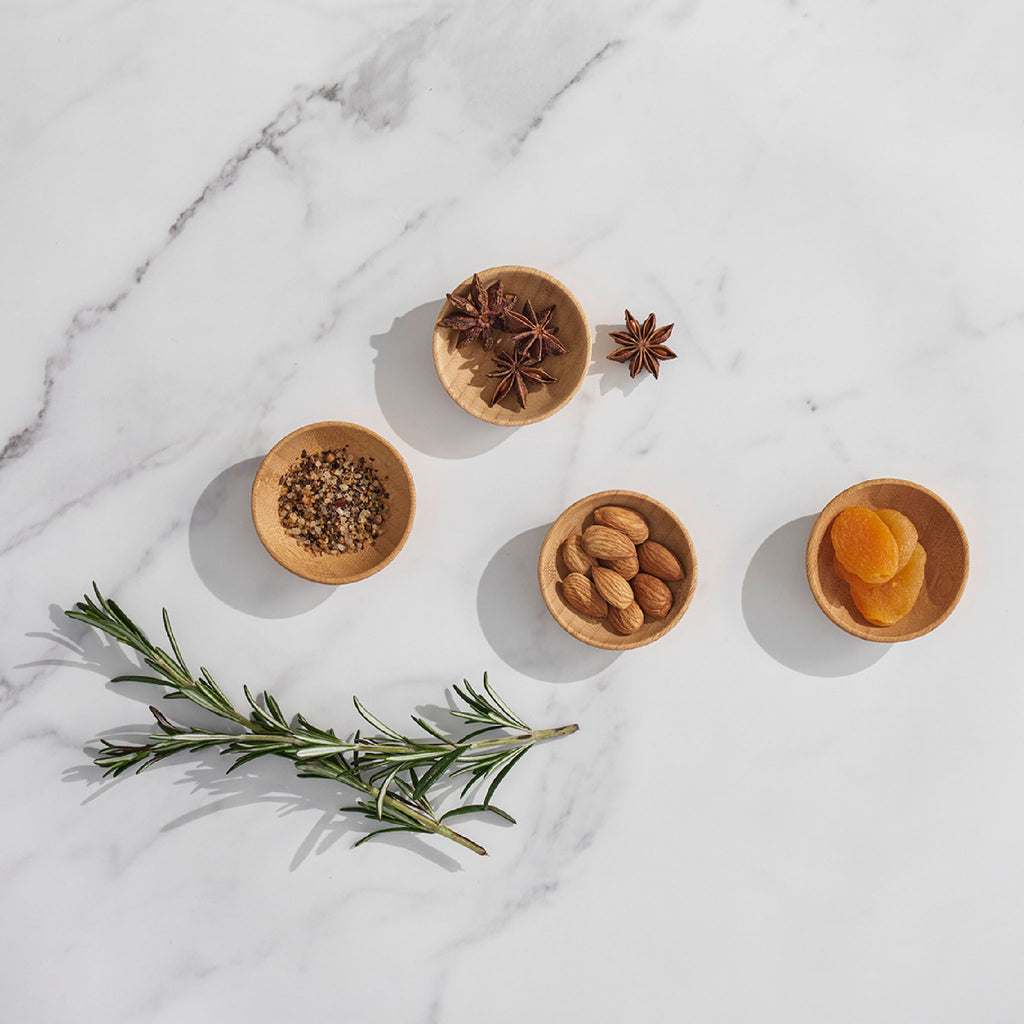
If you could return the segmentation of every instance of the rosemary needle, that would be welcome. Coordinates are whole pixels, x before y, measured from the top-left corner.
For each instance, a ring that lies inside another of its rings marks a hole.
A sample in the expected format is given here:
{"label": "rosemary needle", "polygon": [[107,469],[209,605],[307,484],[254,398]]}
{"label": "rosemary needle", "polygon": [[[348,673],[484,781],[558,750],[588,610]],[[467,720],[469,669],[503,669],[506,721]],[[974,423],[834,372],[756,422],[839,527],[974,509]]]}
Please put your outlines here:
{"label": "rosemary needle", "polygon": [[[459,738],[447,736],[418,716],[410,717],[430,738],[413,740],[382,722],[353,697],[356,712],[377,733],[343,740],[332,729],[322,730],[298,714],[288,721],[274,697],[267,691],[258,699],[244,686],[247,709],[243,712],[233,706],[205,667],[193,676],[180,651],[166,609],[162,618],[170,652],[154,645],[116,603],[103,597],[94,583],[95,600],[88,595],[65,615],[102,631],[124,646],[135,650],[154,675],[134,674],[115,676],[112,681],[136,681],[167,687],[166,699],[185,699],[232,724],[228,731],[178,725],[156,707],[149,707],[160,730],[148,736],[143,744],[117,744],[103,739],[93,761],[113,777],[132,769],[140,771],[176,753],[216,749],[236,757],[228,771],[270,753],[293,761],[299,776],[331,779],[362,794],[356,804],[339,810],[363,815],[383,825],[358,841],[355,846],[388,832],[436,833],[483,856],[487,850],[444,823],[454,816],[489,811],[513,823],[516,819],[491,802],[495,792],[508,773],[536,742],[576,732],[577,724],[534,731],[510,710],[485,677],[480,692],[466,681],[452,688],[459,702],[449,713],[474,727]],[[459,777],[466,779],[458,799],[463,800],[476,783],[488,782],[484,797],[439,814],[430,797],[442,783]]]}

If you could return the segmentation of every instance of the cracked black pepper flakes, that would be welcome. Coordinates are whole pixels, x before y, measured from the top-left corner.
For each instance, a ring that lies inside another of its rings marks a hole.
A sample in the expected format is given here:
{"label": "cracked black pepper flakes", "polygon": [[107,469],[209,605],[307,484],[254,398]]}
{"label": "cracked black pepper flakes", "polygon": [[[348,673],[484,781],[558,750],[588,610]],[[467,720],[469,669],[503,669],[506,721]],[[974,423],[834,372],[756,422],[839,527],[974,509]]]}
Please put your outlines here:
{"label": "cracked black pepper flakes", "polygon": [[312,554],[354,553],[375,544],[387,521],[389,495],[370,458],[348,459],[346,447],[310,453],[305,450],[280,479],[281,493],[278,500],[279,517],[285,532]]}

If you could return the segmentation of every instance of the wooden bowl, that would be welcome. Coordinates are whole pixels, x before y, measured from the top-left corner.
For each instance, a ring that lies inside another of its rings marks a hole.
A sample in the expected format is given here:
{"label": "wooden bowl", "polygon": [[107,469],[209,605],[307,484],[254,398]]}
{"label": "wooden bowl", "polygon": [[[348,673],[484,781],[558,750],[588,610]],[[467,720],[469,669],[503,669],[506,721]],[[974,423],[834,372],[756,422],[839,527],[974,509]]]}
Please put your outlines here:
{"label": "wooden bowl", "polygon": [[[529,397],[523,410],[512,392],[492,407],[488,403],[499,380],[486,376],[494,369],[493,352],[485,352],[476,343],[457,349],[455,345],[456,332],[440,326],[440,321],[455,312],[451,302],[446,300],[439,314],[433,337],[434,363],[441,382],[455,402],[477,418],[497,425],[518,426],[541,421],[563,408],[577,393],[588,371],[591,355],[591,332],[588,320],[579,302],[562,283],[542,271],[511,264],[482,271],[478,275],[486,288],[500,278],[505,291],[516,295],[515,310],[520,312],[527,299],[538,313],[552,305],[556,307],[551,324],[557,328],[557,336],[567,350],[563,355],[545,357],[543,368],[556,378],[555,383],[529,385]],[[472,276],[452,291],[454,295],[469,295]],[[499,335],[499,347],[507,349],[512,335]]]}
{"label": "wooden bowl", "polygon": [[[966,586],[969,566],[969,546],[963,527],[950,507],[938,496],[923,486],[901,479],[883,478],[862,482],[840,493],[827,504],[815,522],[809,537],[806,556],[806,568],[809,585],[816,601],[828,618],[848,633],[866,640],[889,643],[914,639],[935,629],[953,612]],[[903,513],[914,523],[927,558],[923,588],[914,606],[904,618],[889,626],[872,625],[863,618],[853,602],[849,586],[837,576],[833,566],[834,551],[829,531],[832,521],[839,512],[851,506],[862,506],[872,509],[891,508]]]}
{"label": "wooden bowl", "polygon": [[[252,515],[257,534],[269,553],[280,565],[299,576],[315,582],[333,585],[349,583],[364,579],[379,571],[394,559],[405,543],[411,530],[415,511],[415,489],[409,469],[402,457],[387,441],[369,429],[351,423],[327,421],[304,426],[289,434],[273,447],[259,467],[252,487]],[[305,451],[311,453],[346,447],[349,459],[367,458],[383,481],[388,495],[389,512],[381,534],[374,543],[357,552],[333,554],[315,554],[304,548],[284,530],[278,514],[278,501],[281,491],[280,478]]]}
{"label": "wooden bowl", "polygon": [[[663,636],[677,624],[691,603],[697,585],[697,560],[694,547],[687,529],[670,509],[647,495],[626,490],[607,490],[581,499],[564,511],[551,526],[541,546],[538,567],[539,584],[543,598],[551,614],[559,625],[578,640],[595,647],[611,650],[630,650],[650,644]],[[638,631],[629,635],[620,635],[605,621],[585,615],[566,602],[562,594],[562,581],[568,573],[561,554],[562,542],[594,523],[593,510],[606,505],[625,507],[638,512],[648,523],[651,539],[662,544],[675,554],[685,572],[684,580],[667,583],[675,600],[667,617],[661,620],[647,619]]]}

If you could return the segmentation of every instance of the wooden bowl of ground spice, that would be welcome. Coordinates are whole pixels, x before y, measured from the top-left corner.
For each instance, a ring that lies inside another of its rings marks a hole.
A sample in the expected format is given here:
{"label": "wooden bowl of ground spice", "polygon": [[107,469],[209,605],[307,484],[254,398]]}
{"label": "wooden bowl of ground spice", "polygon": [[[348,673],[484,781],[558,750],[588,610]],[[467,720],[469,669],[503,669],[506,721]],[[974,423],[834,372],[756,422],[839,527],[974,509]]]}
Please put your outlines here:
{"label": "wooden bowl of ground spice", "polygon": [[402,548],[411,530],[415,509],[415,489],[408,466],[393,446],[374,432],[354,423],[327,421],[301,427],[276,443],[260,465],[252,487],[252,517],[258,536],[270,555],[283,567],[305,579],[331,585],[350,583],[369,577],[389,564]]}

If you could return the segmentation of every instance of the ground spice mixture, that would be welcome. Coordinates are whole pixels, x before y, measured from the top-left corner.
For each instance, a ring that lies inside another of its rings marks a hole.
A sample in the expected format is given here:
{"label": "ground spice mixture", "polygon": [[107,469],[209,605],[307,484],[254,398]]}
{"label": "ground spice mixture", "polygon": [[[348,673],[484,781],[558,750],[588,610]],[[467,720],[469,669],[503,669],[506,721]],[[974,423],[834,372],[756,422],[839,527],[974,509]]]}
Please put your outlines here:
{"label": "ground spice mixture", "polygon": [[291,536],[304,548],[315,554],[356,552],[376,543],[386,522],[390,495],[372,463],[372,458],[360,457],[351,461],[345,447],[310,454],[305,450],[280,479],[279,516],[286,533]]}

